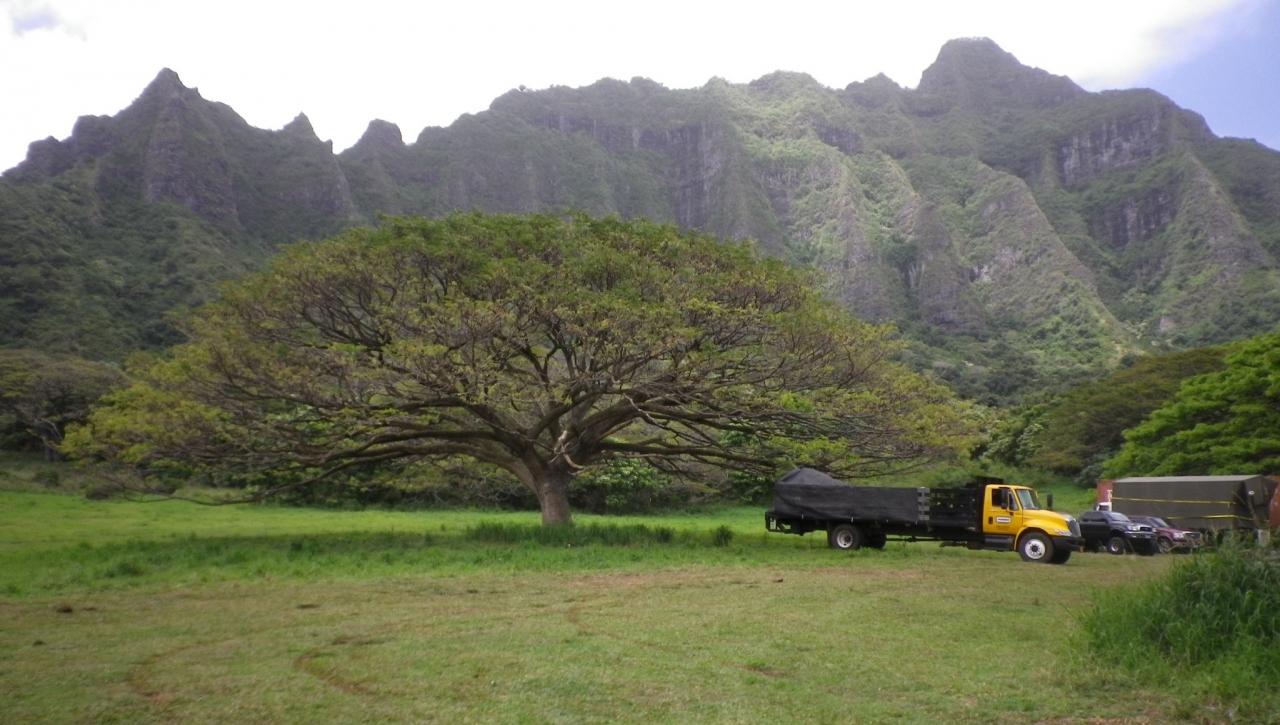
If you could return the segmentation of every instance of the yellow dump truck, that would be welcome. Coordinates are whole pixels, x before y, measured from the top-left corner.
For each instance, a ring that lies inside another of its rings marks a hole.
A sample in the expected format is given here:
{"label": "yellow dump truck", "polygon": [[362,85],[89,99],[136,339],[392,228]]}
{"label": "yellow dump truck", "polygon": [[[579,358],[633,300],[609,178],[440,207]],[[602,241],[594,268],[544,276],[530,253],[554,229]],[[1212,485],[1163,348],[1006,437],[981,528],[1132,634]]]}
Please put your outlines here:
{"label": "yellow dump truck", "polygon": [[1033,488],[991,480],[957,488],[906,488],[853,486],[814,469],[800,468],[789,473],[775,484],[773,506],[764,514],[767,531],[802,535],[816,531],[826,531],[829,545],[836,549],[882,548],[888,540],[925,541],[932,540],[977,549],[1017,551],[1024,561],[1063,564],[1084,544],[1078,522],[1071,516],[1043,508]]}

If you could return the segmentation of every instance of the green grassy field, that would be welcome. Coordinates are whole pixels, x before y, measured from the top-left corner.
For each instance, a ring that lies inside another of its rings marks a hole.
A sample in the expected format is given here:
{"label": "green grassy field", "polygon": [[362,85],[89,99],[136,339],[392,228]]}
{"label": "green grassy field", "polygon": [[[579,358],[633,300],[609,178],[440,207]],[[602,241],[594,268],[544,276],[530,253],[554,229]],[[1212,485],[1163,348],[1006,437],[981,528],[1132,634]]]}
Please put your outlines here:
{"label": "green grassy field", "polygon": [[[1064,567],[1023,564],[1016,555],[894,543],[885,551],[833,552],[818,538],[764,534],[761,508],[743,508],[681,516],[609,518],[578,516],[579,524],[632,525],[671,530],[667,540],[634,545],[489,543],[473,535],[480,523],[536,524],[537,514],[454,512],[334,512],[262,506],[208,508],[180,502],[93,502],[63,494],[0,490],[0,711],[7,722],[52,721],[621,721],[1166,721],[1183,715],[1169,693],[1140,690],[1092,667],[1080,653],[1078,617],[1097,590],[1152,577],[1168,569],[1168,558],[1078,555]],[[720,526],[734,531],[726,545],[714,544]]]}

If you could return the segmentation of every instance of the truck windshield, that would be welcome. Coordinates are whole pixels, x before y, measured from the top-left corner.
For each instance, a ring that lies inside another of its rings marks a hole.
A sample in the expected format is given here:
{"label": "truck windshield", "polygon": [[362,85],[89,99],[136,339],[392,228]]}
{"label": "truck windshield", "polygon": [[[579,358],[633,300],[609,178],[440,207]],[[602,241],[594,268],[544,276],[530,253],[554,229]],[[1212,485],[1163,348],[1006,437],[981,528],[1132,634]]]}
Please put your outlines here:
{"label": "truck windshield", "polygon": [[1017,496],[1024,510],[1037,510],[1041,509],[1036,493],[1032,490],[1026,489],[1016,489]]}

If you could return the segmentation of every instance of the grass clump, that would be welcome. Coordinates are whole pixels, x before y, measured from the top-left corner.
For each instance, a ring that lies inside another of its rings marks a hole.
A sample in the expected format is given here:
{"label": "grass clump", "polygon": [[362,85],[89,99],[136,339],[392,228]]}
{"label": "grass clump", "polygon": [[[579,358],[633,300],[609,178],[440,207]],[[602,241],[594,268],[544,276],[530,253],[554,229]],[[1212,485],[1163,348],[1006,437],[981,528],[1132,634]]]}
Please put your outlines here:
{"label": "grass clump", "polygon": [[727,526],[721,525],[712,532],[712,542],[714,546],[721,547],[728,546],[732,541],[734,534],[733,530]]}
{"label": "grass clump", "polygon": [[1280,712],[1280,693],[1274,685],[1280,681],[1280,550],[1229,543],[1215,553],[1197,556],[1173,568],[1168,574],[1141,586],[1103,592],[1082,623],[1092,651],[1144,682],[1163,684],[1181,695],[1187,703],[1212,703],[1237,718]]}
{"label": "grass clump", "polygon": [[633,546],[671,543],[676,539],[674,529],[665,526],[596,524],[545,527],[540,525],[503,522],[480,522],[467,528],[465,538],[479,542],[509,544],[528,542],[551,546],[582,546],[592,544],[612,546]]}

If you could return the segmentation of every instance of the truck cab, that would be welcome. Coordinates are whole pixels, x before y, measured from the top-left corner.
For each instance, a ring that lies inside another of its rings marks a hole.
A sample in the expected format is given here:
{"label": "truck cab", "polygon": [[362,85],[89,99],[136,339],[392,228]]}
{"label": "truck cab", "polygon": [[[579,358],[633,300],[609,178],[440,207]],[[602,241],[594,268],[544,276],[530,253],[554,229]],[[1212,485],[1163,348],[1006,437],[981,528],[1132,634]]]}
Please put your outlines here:
{"label": "truck cab", "polygon": [[987,485],[983,498],[982,527],[984,537],[982,548],[1016,549],[1025,561],[1066,561],[1072,552],[1081,548],[1083,543],[1078,522],[1069,515],[1057,513],[1042,507],[1036,492],[1030,487],[1001,483]]}

